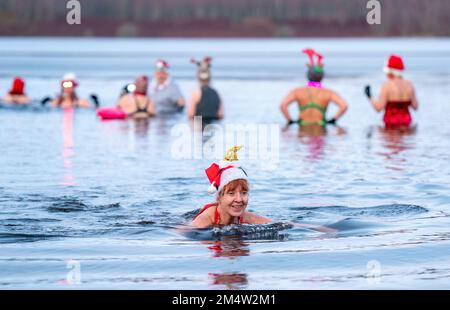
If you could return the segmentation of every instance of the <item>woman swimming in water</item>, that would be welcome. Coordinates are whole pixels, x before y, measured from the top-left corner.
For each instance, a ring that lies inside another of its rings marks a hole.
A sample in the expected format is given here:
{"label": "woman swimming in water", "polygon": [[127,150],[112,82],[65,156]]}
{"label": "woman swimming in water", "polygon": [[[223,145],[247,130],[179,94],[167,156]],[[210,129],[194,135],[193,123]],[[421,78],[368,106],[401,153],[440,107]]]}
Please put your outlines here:
{"label": "woman swimming in water", "polygon": [[[307,86],[294,89],[285,97],[280,106],[280,109],[287,121],[289,126],[290,125],[298,122],[300,126],[315,126],[324,127],[328,124],[336,124],[337,120],[340,119],[347,109],[347,103],[335,92],[322,86],[321,82],[324,76],[324,66],[322,62],[323,56],[311,49],[307,49],[302,52],[308,55],[309,59],[307,75],[308,81]],[[295,101],[299,106],[300,112],[300,116],[298,121],[294,121],[291,117],[288,110],[289,105]],[[339,109],[335,116],[329,120],[326,119],[326,112],[330,102],[336,103]],[[314,57],[316,57],[317,62],[314,61]]]}
{"label": "woman swimming in water", "polygon": [[[223,161],[220,161],[218,164],[214,163],[209,167],[205,171],[211,186],[207,189],[210,194],[216,193],[216,202],[205,205],[193,219],[191,225],[197,228],[208,228],[218,226],[224,226],[234,224],[262,224],[273,223],[272,219],[246,211],[249,201],[249,190],[248,176],[246,172],[238,162],[237,151],[243,147],[234,147],[227,151]],[[314,230],[326,233],[332,233],[336,232],[334,229],[306,224],[292,223],[287,223],[292,226]]]}
{"label": "woman swimming in water", "polygon": [[400,128],[408,127],[411,123],[412,119],[409,110],[410,106],[413,110],[418,110],[418,102],[415,94],[415,90],[412,83],[402,77],[405,67],[402,58],[396,55],[391,55],[388,60],[384,70],[387,75],[388,80],[383,83],[378,101],[372,98],[370,85],[365,87],[365,92],[374,109],[378,112],[385,110],[384,118],[383,118],[386,128]]}
{"label": "woman swimming in water", "polygon": [[205,228],[214,226],[236,224],[262,224],[271,222],[271,219],[248,212],[246,210],[249,200],[249,186],[247,174],[238,161],[236,152],[242,147],[234,147],[228,151],[223,161],[211,165],[206,171],[207,176],[211,184],[208,190],[211,194],[216,193],[216,202],[204,206],[192,221],[192,225],[198,228]]}
{"label": "woman swimming in water", "polygon": [[22,78],[18,77],[16,77],[13,82],[12,88],[4,98],[3,100],[7,103],[22,105],[27,104],[31,102],[31,99],[26,95],[25,90],[25,82]]}
{"label": "woman swimming in water", "polygon": [[51,103],[51,107],[57,107],[65,109],[68,108],[89,108],[91,107],[90,103],[86,100],[78,98],[77,93],[76,95],[75,89],[79,84],[76,79],[76,74],[70,73],[65,74],[61,83],[61,92]]}

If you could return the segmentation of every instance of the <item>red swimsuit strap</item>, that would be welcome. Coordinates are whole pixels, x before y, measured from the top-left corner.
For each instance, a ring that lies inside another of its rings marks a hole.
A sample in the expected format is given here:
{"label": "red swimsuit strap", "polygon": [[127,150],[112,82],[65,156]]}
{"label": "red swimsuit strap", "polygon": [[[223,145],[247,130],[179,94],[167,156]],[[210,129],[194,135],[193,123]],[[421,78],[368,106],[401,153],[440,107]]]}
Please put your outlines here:
{"label": "red swimsuit strap", "polygon": [[[220,215],[218,211],[218,207],[216,206],[215,212],[215,216],[214,219],[215,225],[219,225],[220,221]],[[240,216],[238,221],[240,225],[241,224],[244,224],[244,221],[243,216]]]}
{"label": "red swimsuit strap", "polygon": [[211,207],[218,205],[214,203],[210,204],[206,204],[193,219],[194,220],[199,216],[205,211]]}
{"label": "red swimsuit strap", "polygon": [[[220,223],[220,215],[218,211],[218,207],[217,203],[213,203],[209,204],[206,204],[193,219],[193,221],[206,210],[212,207],[217,207],[215,208],[214,221],[214,225],[219,225]],[[244,220],[243,217],[239,217],[239,222],[240,224],[244,224]]]}

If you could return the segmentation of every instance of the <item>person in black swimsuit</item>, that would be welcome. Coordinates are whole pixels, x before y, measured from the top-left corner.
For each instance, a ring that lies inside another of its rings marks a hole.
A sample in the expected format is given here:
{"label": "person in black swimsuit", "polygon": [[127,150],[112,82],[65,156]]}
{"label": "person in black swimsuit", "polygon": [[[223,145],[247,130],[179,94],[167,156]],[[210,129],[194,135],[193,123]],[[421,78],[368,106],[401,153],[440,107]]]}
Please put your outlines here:
{"label": "person in black swimsuit", "polygon": [[193,92],[189,100],[188,118],[192,119],[197,116],[202,117],[202,120],[207,122],[224,118],[224,107],[218,92],[210,86],[211,82],[211,74],[210,70],[212,57],[207,57],[202,61],[197,61],[193,59],[192,62],[197,65],[197,76],[200,87]]}
{"label": "person in black swimsuit", "polygon": [[147,94],[149,82],[149,77],[142,75],[137,78],[134,84],[135,88],[134,92],[123,96],[118,100],[117,106],[125,112],[129,117],[138,118],[148,118],[154,116],[156,112],[155,106],[151,99]]}

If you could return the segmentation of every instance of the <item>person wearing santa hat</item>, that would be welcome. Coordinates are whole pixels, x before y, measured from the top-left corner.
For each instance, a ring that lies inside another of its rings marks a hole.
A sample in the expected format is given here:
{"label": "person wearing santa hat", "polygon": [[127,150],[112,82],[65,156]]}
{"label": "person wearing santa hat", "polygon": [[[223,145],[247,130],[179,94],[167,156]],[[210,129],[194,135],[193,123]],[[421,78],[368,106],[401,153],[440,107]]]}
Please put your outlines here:
{"label": "person wearing santa hat", "polygon": [[206,228],[216,226],[235,224],[262,224],[271,222],[271,219],[248,212],[246,210],[249,200],[249,186],[247,173],[241,166],[238,161],[236,153],[241,147],[234,147],[227,152],[223,161],[213,164],[205,170],[209,181],[211,185],[208,189],[209,194],[216,194],[216,202],[205,205],[195,217],[192,221],[192,225],[198,228]]}
{"label": "person wearing santa hat", "polygon": [[387,79],[382,86],[379,99],[378,100],[372,99],[371,89],[370,85],[365,87],[365,93],[373,107],[378,112],[384,110],[384,118],[383,118],[386,128],[397,128],[408,127],[411,123],[412,119],[409,110],[410,106],[413,110],[418,110],[418,102],[415,93],[414,85],[409,81],[403,78],[403,74],[405,67],[403,60],[400,56],[392,54],[388,59],[383,71],[387,74]]}
{"label": "person wearing santa hat", "polygon": [[20,105],[23,104],[27,104],[31,102],[31,99],[26,95],[25,90],[25,82],[22,78],[18,77],[17,77],[13,80],[13,84],[11,89],[8,93],[3,99],[6,103],[16,104]]}
{"label": "person wearing santa hat", "polygon": [[128,117],[139,118],[139,119],[152,117],[156,114],[156,110],[154,104],[151,99],[147,94],[149,82],[149,77],[142,75],[137,77],[134,83],[133,92],[129,94],[123,96],[118,100],[117,106],[126,113]]}
{"label": "person wearing santa hat", "polygon": [[155,77],[156,85],[153,87],[152,98],[155,103],[158,114],[164,114],[168,115],[180,112],[184,109],[185,104],[185,100],[177,84],[170,78],[169,71],[170,67],[167,61],[161,59],[156,62],[155,67]]}
{"label": "person wearing santa hat", "polygon": [[79,84],[74,73],[68,73],[64,75],[64,76],[61,82],[61,92],[56,98],[52,100],[51,105],[52,107],[67,108],[76,108],[78,107],[83,108],[87,108],[91,107],[89,102],[87,100],[78,98],[77,93],[76,95],[75,89]]}
{"label": "person wearing santa hat", "polygon": [[[312,49],[306,49],[302,52],[307,54],[309,59],[307,74],[308,82],[305,87],[299,87],[294,89],[285,97],[280,105],[280,109],[287,121],[287,126],[297,123],[301,126],[300,128],[305,129],[309,127],[316,127],[325,128],[327,124],[335,125],[338,119],[346,112],[348,105],[337,93],[332,90],[323,87],[322,82],[324,75],[324,71],[323,56]],[[298,104],[300,112],[299,120],[295,121],[291,117],[288,110],[289,105],[295,102]],[[328,105],[332,102],[338,106],[338,110],[333,118],[327,120],[326,115]]]}
{"label": "person wearing santa hat", "polygon": [[208,123],[212,121],[222,119],[224,116],[224,108],[223,103],[217,91],[211,87],[211,65],[212,57],[205,57],[201,62],[194,59],[190,61],[197,66],[197,77],[200,87],[193,92],[189,100],[188,109],[188,115],[189,119],[194,119],[194,117],[202,117],[202,120]]}

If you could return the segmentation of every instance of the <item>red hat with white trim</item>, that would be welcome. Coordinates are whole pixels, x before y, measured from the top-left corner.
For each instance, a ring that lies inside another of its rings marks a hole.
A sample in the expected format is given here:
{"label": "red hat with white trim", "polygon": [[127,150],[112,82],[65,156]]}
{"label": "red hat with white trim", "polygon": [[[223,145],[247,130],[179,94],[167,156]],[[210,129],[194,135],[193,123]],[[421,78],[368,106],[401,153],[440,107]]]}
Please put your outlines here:
{"label": "red hat with white trim", "polygon": [[386,65],[383,70],[385,73],[394,75],[395,76],[401,76],[405,67],[403,61],[403,60],[400,56],[392,54],[388,59]]}
{"label": "red hat with white trim", "polygon": [[237,151],[243,147],[241,146],[235,146],[228,150],[225,155],[224,160],[219,162],[218,164],[214,163],[208,168],[205,171],[208,178],[211,184],[208,189],[208,193],[212,194],[220,192],[226,185],[235,180],[241,179],[248,180],[247,174],[246,173],[238,161],[237,155]]}

